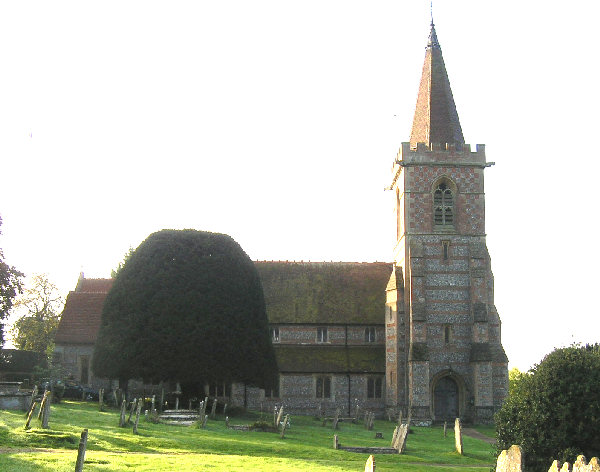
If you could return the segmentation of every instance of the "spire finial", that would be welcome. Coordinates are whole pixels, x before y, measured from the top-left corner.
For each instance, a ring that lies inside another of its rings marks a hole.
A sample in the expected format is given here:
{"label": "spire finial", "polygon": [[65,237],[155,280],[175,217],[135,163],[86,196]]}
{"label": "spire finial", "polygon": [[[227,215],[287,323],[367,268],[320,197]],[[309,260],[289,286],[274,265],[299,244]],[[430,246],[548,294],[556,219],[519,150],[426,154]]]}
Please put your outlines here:
{"label": "spire finial", "polygon": [[431,26],[434,26],[433,17],[433,1],[431,0],[430,3],[430,10],[431,22]]}

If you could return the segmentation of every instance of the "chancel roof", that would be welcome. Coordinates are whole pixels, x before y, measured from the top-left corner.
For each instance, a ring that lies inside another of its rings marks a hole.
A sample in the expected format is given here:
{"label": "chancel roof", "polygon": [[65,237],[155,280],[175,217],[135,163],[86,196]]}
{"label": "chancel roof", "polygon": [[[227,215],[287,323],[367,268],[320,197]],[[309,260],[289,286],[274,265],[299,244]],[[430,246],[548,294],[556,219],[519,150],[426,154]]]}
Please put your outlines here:
{"label": "chancel roof", "polygon": [[382,324],[384,320],[386,286],[392,271],[392,263],[316,262],[259,261],[255,262],[263,287],[269,323],[327,324]]}
{"label": "chancel roof", "polygon": [[432,24],[424,63],[410,139],[411,147],[415,147],[418,142],[426,143],[428,147],[433,143],[445,145],[446,143],[455,144],[464,144],[464,139],[441,49],[433,23]]}
{"label": "chancel roof", "polygon": [[[98,289],[103,284],[106,290],[104,292],[96,291],[91,292],[83,291],[72,291],[68,294],[56,335],[55,340],[56,343],[77,344],[94,344],[96,340],[98,331],[100,326],[103,305],[109,289],[112,284],[112,279],[91,279],[99,282],[91,288]],[[98,281],[104,281],[102,284]]]}

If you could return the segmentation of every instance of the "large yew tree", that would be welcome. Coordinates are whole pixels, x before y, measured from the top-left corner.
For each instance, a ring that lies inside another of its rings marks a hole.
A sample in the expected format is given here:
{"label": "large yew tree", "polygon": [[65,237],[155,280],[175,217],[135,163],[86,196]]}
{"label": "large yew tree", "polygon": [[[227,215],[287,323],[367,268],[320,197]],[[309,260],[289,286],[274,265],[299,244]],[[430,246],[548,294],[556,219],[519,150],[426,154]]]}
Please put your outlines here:
{"label": "large yew tree", "polygon": [[242,382],[249,385],[269,386],[276,375],[277,367],[270,339],[261,282],[252,261],[235,241],[227,235],[193,230],[164,230],[152,234],[130,255],[117,275],[105,302],[100,329],[93,358],[93,369],[96,375],[123,381],[134,378],[156,381],[175,381],[201,385],[214,382]]}

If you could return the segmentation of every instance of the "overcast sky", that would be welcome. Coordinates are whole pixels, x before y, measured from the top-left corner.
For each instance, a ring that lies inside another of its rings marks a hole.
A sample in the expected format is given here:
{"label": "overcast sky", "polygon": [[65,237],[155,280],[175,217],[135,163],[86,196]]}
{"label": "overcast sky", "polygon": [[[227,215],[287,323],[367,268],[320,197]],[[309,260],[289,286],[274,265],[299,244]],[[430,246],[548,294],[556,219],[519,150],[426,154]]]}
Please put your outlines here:
{"label": "overcast sky", "polygon": [[[400,144],[409,137],[429,27],[429,1],[275,0],[2,2],[0,6],[0,212],[4,221],[0,243],[7,261],[29,275],[46,272],[64,294],[74,288],[80,270],[88,277],[107,277],[126,252],[155,231],[165,228],[192,228],[231,234],[254,260],[391,261],[394,235],[393,195],[383,190],[390,182],[390,169]],[[600,311],[594,297],[598,290],[597,196],[599,163],[596,31],[597,2],[575,0],[570,2],[437,0],[433,15],[467,144],[486,143],[487,159],[497,164],[486,170],[486,202],[488,242],[496,284],[495,302],[503,322],[503,343],[512,366],[527,369],[557,345],[600,341]]]}

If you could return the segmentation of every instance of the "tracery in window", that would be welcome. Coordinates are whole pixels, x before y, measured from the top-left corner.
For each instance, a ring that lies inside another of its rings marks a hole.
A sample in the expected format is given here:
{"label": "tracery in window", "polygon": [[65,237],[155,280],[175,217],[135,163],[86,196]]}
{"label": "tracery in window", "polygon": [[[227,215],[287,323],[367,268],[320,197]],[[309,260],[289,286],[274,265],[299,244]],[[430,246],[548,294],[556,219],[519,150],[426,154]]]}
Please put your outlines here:
{"label": "tracery in window", "polygon": [[436,228],[453,228],[455,223],[454,212],[454,192],[450,184],[446,179],[442,179],[435,188],[433,194],[434,218],[434,224]]}

